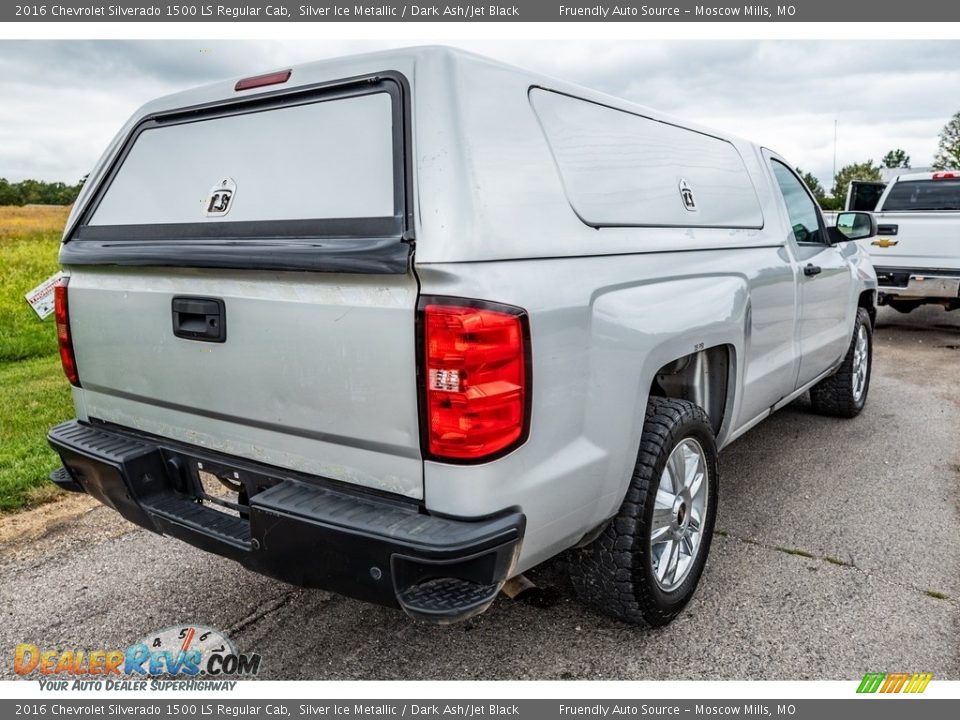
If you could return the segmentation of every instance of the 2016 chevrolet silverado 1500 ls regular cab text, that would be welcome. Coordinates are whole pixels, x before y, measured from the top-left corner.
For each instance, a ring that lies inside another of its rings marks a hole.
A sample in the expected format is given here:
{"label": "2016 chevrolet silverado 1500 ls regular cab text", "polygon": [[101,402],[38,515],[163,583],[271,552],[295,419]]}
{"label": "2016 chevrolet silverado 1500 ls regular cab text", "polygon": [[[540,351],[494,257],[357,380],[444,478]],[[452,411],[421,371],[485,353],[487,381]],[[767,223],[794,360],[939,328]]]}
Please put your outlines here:
{"label": "2016 chevrolet silverado 1500 ls regular cab text", "polygon": [[879,282],[879,304],[888,305],[901,312],[909,312],[923,304],[940,304],[947,310],[960,309],[960,170],[901,174],[887,186],[876,205],[878,237],[862,242],[875,264]]}
{"label": "2016 chevrolet silverado 1500 ls regular cab text", "polygon": [[162,98],[137,111],[97,165],[67,225],[60,257],[66,275],[56,293],[57,334],[79,417],[52,430],[48,438],[64,462],[53,481],[90,494],[135,523],[222,555],[276,578],[401,608],[415,618],[447,623],[485,610],[506,580],[566,550],[575,587],[583,600],[626,621],[664,624],[680,612],[695,590],[708,553],[718,500],[717,451],[808,389],[817,411],[851,418],[863,408],[869,387],[876,276],[856,239],[874,231],[869,213],[840,216],[847,235],[825,226],[817,205],[789,165],[770,150],[606,96],[452,50],[425,47],[323,62]]}

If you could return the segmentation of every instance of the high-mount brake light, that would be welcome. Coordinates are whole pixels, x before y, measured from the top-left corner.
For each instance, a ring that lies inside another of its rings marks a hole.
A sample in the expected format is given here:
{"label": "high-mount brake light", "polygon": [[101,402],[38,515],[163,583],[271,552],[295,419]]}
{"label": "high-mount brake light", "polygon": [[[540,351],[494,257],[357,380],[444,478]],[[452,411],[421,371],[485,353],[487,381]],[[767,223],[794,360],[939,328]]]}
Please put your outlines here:
{"label": "high-mount brake light", "polygon": [[54,290],[54,310],[59,352],[64,372],[68,380],[73,385],[80,388],[80,384],[70,328],[68,301],[68,291],[69,277],[62,277],[57,280]]}
{"label": "high-mount brake light", "polygon": [[285,70],[257,76],[242,79],[237,82],[235,86],[235,91],[242,91],[270,85],[286,83],[290,78],[292,71],[288,69]]}
{"label": "high-mount brake light", "polygon": [[441,461],[476,462],[494,459],[512,450],[526,439],[529,428],[530,400],[530,340],[527,316],[523,310],[512,306],[453,298],[425,297],[420,302],[422,342],[420,351],[424,446],[427,456]]}
{"label": "high-mount brake light", "polygon": [[957,173],[951,172],[934,172],[932,176],[932,180],[950,179],[954,179],[960,177]]}

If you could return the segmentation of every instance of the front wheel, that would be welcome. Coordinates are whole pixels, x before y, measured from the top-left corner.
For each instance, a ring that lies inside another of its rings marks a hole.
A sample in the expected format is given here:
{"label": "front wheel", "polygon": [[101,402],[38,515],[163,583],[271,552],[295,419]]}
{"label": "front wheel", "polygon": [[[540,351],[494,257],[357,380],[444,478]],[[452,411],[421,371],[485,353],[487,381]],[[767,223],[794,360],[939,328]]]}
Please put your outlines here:
{"label": "front wheel", "polygon": [[633,624],[666,625],[682,611],[696,590],[710,548],[716,512],[718,471],[716,443],[708,418],[700,407],[688,401],[651,397],[647,408],[638,457],[627,494],[619,512],[595,541],[586,547],[572,552],[569,565],[572,582],[579,597],[602,612]]}
{"label": "front wheel", "polygon": [[868,312],[863,308],[858,308],[852,339],[846,355],[838,371],[833,375],[821,381],[809,390],[814,410],[822,414],[847,418],[852,418],[859,414],[864,407],[868,393],[872,366],[872,326]]}

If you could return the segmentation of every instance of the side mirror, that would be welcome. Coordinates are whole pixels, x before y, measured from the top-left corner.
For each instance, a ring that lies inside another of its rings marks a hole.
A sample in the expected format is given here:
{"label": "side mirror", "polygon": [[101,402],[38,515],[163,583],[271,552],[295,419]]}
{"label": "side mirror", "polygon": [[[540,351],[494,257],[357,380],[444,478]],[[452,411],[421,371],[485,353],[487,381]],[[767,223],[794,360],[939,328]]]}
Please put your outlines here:
{"label": "side mirror", "polygon": [[875,236],[878,230],[876,220],[872,213],[864,212],[842,212],[837,215],[836,226],[829,228],[830,239],[832,244],[849,241],[866,239]]}

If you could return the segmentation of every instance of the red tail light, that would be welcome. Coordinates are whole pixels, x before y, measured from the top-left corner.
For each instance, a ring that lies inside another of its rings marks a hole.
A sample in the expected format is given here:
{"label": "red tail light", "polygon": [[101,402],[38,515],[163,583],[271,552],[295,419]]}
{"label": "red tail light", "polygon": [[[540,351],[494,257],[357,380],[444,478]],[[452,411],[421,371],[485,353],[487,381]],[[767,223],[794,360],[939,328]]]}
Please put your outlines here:
{"label": "red tail light", "polygon": [[60,356],[64,372],[67,378],[72,385],[79,387],[80,385],[70,330],[67,293],[69,277],[61,277],[56,283],[54,291],[56,328]]}
{"label": "red tail light", "polygon": [[530,370],[529,329],[525,311],[515,307],[453,298],[424,298],[421,302],[422,351],[423,423],[425,449],[429,457],[457,462],[474,462],[493,459],[507,453],[525,440],[529,428]]}

